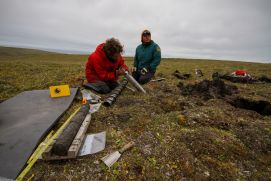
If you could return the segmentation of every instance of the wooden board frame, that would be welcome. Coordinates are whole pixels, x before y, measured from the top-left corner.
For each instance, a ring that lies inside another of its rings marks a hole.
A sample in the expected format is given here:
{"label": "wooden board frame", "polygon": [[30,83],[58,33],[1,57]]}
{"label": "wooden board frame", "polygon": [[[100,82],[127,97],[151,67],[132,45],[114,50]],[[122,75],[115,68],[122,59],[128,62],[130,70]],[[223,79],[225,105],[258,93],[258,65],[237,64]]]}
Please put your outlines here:
{"label": "wooden board frame", "polygon": [[[68,154],[65,156],[60,156],[53,154],[52,153],[52,148],[54,143],[61,133],[60,133],[48,147],[44,152],[42,155],[42,159],[45,160],[56,160],[71,159],[76,158],[79,151],[81,147],[83,141],[85,137],[85,134],[87,130],[90,123],[91,118],[91,114],[89,113],[88,113],[82,124],[77,133],[70,147],[69,146]],[[63,131],[65,129],[64,127]]]}

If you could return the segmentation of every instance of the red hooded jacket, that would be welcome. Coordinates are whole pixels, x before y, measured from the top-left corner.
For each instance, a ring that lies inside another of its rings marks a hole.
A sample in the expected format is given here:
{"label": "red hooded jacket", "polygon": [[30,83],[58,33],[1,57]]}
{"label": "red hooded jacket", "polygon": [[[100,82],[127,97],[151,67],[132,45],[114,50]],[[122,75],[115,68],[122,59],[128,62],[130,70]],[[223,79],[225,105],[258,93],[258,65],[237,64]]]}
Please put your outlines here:
{"label": "red hooded jacket", "polygon": [[118,68],[122,66],[122,67],[128,71],[128,67],[124,64],[124,60],[121,55],[118,60],[115,62],[111,62],[107,57],[104,51],[103,50],[104,43],[98,45],[96,49],[88,58],[88,60],[86,64],[86,70],[85,68],[86,77],[88,82],[91,83],[98,81],[98,80],[103,81],[116,81],[118,76],[115,73]]}

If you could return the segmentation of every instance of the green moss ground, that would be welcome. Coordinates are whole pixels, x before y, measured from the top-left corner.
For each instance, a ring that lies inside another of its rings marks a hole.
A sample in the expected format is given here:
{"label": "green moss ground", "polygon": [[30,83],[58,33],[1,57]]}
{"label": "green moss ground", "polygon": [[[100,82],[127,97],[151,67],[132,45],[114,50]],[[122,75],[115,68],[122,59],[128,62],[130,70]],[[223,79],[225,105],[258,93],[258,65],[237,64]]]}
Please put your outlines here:
{"label": "green moss ground", "polygon": [[[221,99],[212,99],[205,101],[199,97],[184,97],[180,95],[180,91],[176,85],[181,81],[172,75],[175,70],[193,74],[191,78],[181,82],[188,83],[193,83],[197,80],[194,75],[194,68],[200,68],[204,74],[203,79],[210,79],[213,72],[218,71],[222,73],[230,72],[236,69],[245,69],[255,76],[265,75],[271,77],[271,64],[208,60],[172,59],[163,59],[155,77],[164,77],[167,81],[149,83],[143,87],[149,92],[145,95],[133,93],[126,88],[114,105],[108,108],[102,107],[98,112],[93,114],[88,133],[95,133],[106,130],[107,137],[105,150],[97,154],[81,157],[74,160],[45,162],[39,160],[32,168],[26,178],[34,174],[33,180],[177,180],[269,180],[271,176],[271,116],[263,116],[253,111],[235,108]],[[46,52],[20,51],[12,49],[1,49],[0,60],[0,101],[5,100],[23,91],[37,89],[48,89],[50,85],[68,84],[72,87],[80,86],[84,77],[84,66],[88,56],[55,54]],[[225,82],[229,84],[236,85],[240,91],[239,96],[250,99],[271,101],[271,84],[236,84]],[[126,143],[133,140],[137,145],[131,150],[124,153],[120,160],[109,170],[99,159],[113,151],[120,148]],[[66,119],[78,103],[76,103],[60,121],[61,122]],[[125,120],[120,118],[124,113],[129,114],[131,119]],[[126,58],[127,64],[132,65],[132,58]]]}

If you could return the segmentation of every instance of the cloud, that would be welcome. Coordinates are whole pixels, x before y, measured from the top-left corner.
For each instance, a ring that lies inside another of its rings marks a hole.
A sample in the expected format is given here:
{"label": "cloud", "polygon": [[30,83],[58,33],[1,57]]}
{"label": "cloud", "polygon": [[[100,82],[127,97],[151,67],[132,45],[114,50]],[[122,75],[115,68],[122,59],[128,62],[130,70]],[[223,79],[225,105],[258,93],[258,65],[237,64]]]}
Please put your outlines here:
{"label": "cloud", "polygon": [[213,0],[192,0],[188,1],[182,0],[170,0],[166,1],[158,0],[138,1],[126,0],[81,0],[77,1],[67,0],[45,0],[47,1],[29,0],[22,1],[20,0],[0,0],[0,45],[36,47],[38,48],[63,50],[67,52],[71,52],[78,51],[88,53],[94,50],[97,44],[104,42],[107,38],[114,37],[118,38],[124,45],[125,51],[125,55],[133,56],[136,47],[140,42],[140,33],[145,29],[151,30],[153,40],[159,44],[162,50],[163,57],[211,58],[224,59],[263,61],[271,62],[271,22],[269,18],[271,14],[271,1],[267,0],[223,0],[219,1]]}

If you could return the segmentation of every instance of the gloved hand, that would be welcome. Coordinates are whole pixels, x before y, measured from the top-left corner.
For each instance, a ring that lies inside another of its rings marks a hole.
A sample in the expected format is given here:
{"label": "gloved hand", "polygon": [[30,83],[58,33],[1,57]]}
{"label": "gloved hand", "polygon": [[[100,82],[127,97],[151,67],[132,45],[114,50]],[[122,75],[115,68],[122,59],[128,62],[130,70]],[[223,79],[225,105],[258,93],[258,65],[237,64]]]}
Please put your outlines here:
{"label": "gloved hand", "polygon": [[130,69],[131,73],[134,72],[136,72],[137,68],[135,67],[133,67]]}
{"label": "gloved hand", "polygon": [[141,75],[144,75],[149,72],[148,68],[145,67],[140,70]]}

